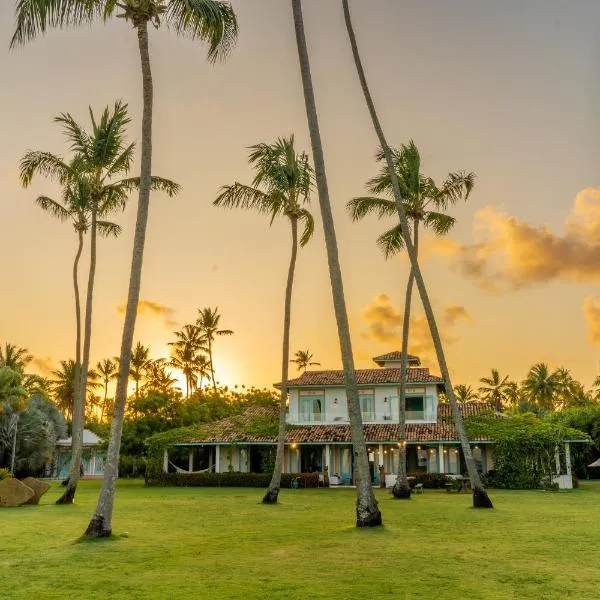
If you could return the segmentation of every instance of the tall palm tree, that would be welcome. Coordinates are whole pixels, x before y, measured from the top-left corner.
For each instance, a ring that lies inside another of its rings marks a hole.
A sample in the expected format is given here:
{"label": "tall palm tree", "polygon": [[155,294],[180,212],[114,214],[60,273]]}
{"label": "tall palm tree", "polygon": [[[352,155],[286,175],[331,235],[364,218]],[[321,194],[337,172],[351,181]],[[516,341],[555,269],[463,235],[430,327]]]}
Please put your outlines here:
{"label": "tall palm tree", "polygon": [[168,364],[166,359],[160,358],[159,359],[151,360],[146,369],[146,381],[144,387],[145,389],[166,394],[172,391],[177,381],[167,369]]}
{"label": "tall palm tree", "polygon": [[226,57],[236,43],[238,30],[236,16],[229,2],[217,0],[103,0],[18,0],[16,7],[17,26],[11,42],[12,47],[28,42],[49,28],[63,28],[68,26],[88,24],[96,20],[107,20],[115,16],[125,18],[136,30],[141,64],[143,91],[143,111],[141,141],[141,167],[138,206],[128,295],[120,354],[119,378],[116,391],[114,417],[112,422],[103,483],[96,510],[85,533],[89,537],[103,537],[111,535],[116,476],[128,385],[129,364],[137,314],[151,187],[153,96],[153,84],[148,41],[148,24],[155,26],[167,25],[178,35],[206,42],[208,46],[208,60],[213,63]]}
{"label": "tall palm tree", "polygon": [[[452,408],[455,422],[473,491],[473,507],[490,508],[494,507],[479,477],[460,410],[453,389],[438,328],[422,275],[414,245],[411,238],[409,223],[404,208],[401,190],[394,165],[393,153],[387,142],[368,86],[358,48],[350,14],[348,0],[342,0],[342,5],[345,21],[356,69],[365,99],[382,152],[385,158],[389,173],[403,238],[410,261],[411,269],[417,285],[429,326],[442,376],[445,383],[445,389]],[[403,378],[400,385],[407,384]]]}
{"label": "tall palm tree", "polygon": [[26,367],[33,359],[33,357],[26,348],[20,347],[16,345],[6,342],[3,347],[0,345],[0,367],[7,367],[22,374],[23,374]]}
{"label": "tall palm tree", "polygon": [[118,365],[117,361],[110,358],[97,362],[96,371],[101,379],[104,389],[104,393],[100,416],[100,421],[102,423],[107,406],[108,398],[108,386],[111,381],[117,378],[118,374]]}
{"label": "tall palm tree", "polygon": [[217,391],[214,371],[213,356],[213,347],[216,336],[232,335],[234,331],[226,329],[219,329],[219,324],[221,316],[218,312],[218,306],[213,309],[208,307],[198,310],[199,315],[196,323],[207,346],[207,350],[210,366],[211,378],[214,392]]}
{"label": "tall palm tree", "polygon": [[492,369],[490,377],[484,377],[479,380],[482,385],[478,390],[483,400],[490,402],[494,405],[496,412],[500,412],[502,409],[508,385],[509,377],[508,375],[502,378],[497,369]]}
{"label": "tall palm tree", "polygon": [[477,393],[473,389],[471,385],[459,384],[455,386],[454,391],[458,402],[463,403],[479,400]]}
{"label": "tall palm tree", "polygon": [[[312,215],[303,205],[309,204],[313,178],[313,171],[306,152],[297,153],[294,147],[294,135],[287,138],[280,138],[273,144],[258,144],[250,148],[249,162],[254,168],[256,174],[251,186],[238,183],[224,187],[213,205],[231,208],[241,208],[255,211],[269,216],[271,224],[277,216],[286,217],[289,221],[291,232],[291,251],[285,291],[283,332],[279,427],[275,463],[271,481],[263,498],[263,503],[270,504],[277,503],[284,461],[286,426],[286,407],[288,391],[289,347],[291,320],[291,305],[298,246],[306,246],[314,231],[314,221]],[[298,241],[298,225],[303,225],[303,232]]]}
{"label": "tall palm tree", "polygon": [[308,349],[304,351],[302,350],[296,351],[295,358],[290,361],[296,364],[299,371],[305,371],[310,366],[320,366],[320,362],[312,362],[313,356]]}
{"label": "tall palm tree", "polygon": [[131,352],[130,362],[129,375],[134,381],[135,385],[135,399],[139,399],[139,389],[140,383],[145,376],[152,361],[149,356],[150,348],[141,344],[141,342],[138,342]]}
{"label": "tall palm tree", "polygon": [[[403,199],[403,205],[412,233],[412,237],[415,253],[418,258],[420,227],[431,230],[438,235],[444,235],[455,225],[455,219],[444,212],[448,207],[462,199],[467,199],[473,187],[475,177],[473,173],[454,172],[448,175],[440,188],[433,179],[421,173],[421,159],[419,151],[412,139],[407,145],[402,145],[400,149],[392,149],[394,168]],[[377,196],[356,197],[347,203],[347,207],[354,221],[360,220],[370,214],[377,214],[379,218],[392,217],[397,222],[397,209],[393,194],[391,178],[387,167],[384,163],[378,175],[367,183],[368,192]],[[407,477],[406,469],[405,420],[406,386],[401,383],[399,402],[399,430],[400,452],[398,477],[392,491],[395,498],[410,498],[411,492]],[[411,269],[406,288],[403,327],[401,377],[406,379],[409,333],[414,276]],[[397,224],[383,233],[376,241],[387,259],[394,256],[405,249],[401,226]],[[385,162],[385,157],[382,151],[378,151],[377,162]],[[383,192],[387,197],[379,197]]]}
{"label": "tall palm tree", "polygon": [[[112,109],[106,107],[98,120],[90,107],[89,111],[92,128],[89,132],[68,113],[63,113],[54,119],[60,124],[74,154],[72,162],[68,164],[60,157],[48,152],[28,152],[21,161],[21,182],[25,187],[30,184],[35,174],[42,174],[63,184],[74,184],[81,199],[80,204],[90,212],[90,263],[88,276],[81,367],[75,392],[77,399],[73,407],[73,432],[72,455],[67,488],[57,503],[69,503],[73,501],[80,471],[86,396],[85,392],[90,358],[93,299],[95,280],[97,245],[97,234],[100,229],[117,236],[120,232],[120,227],[101,218],[125,207],[129,193],[139,187],[139,178],[124,177],[129,173],[133,161],[135,144],[127,144],[125,140],[127,126],[130,121],[127,112],[127,105],[118,100]],[[151,185],[172,195],[178,191],[175,183],[154,176]],[[61,211],[61,204],[46,197],[44,201],[56,211]]]}
{"label": "tall palm tree", "polygon": [[205,338],[197,325],[193,324],[185,324],[181,330],[173,332],[178,341],[168,343],[173,347],[173,349],[170,366],[182,371],[186,380],[186,399],[191,392],[192,394],[198,383],[198,375],[202,379],[208,375],[207,370],[208,360],[199,353],[208,351]]}
{"label": "tall palm tree", "polygon": [[304,98],[313,156],[316,182],[328,260],[330,279],[344,374],[354,458],[354,468],[357,488],[356,523],[358,527],[382,525],[381,513],[371,487],[371,478],[360,407],[351,341],[335,229],[329,196],[323,151],[305,34],[301,0],[292,0],[292,7]]}
{"label": "tall palm tree", "polygon": [[536,363],[529,371],[525,379],[522,383],[522,389],[528,400],[533,404],[544,411],[549,411],[553,409],[555,401],[563,389],[564,385],[563,374],[558,370],[551,372],[547,364],[543,363]]}
{"label": "tall palm tree", "polygon": [[[60,361],[60,367],[52,371],[49,383],[53,402],[62,413],[67,417],[71,417],[73,407],[72,400],[74,393],[73,389],[76,383],[76,379],[75,375],[77,366],[74,360],[70,359]],[[88,378],[86,388],[88,393],[98,388],[100,385],[94,377]]]}

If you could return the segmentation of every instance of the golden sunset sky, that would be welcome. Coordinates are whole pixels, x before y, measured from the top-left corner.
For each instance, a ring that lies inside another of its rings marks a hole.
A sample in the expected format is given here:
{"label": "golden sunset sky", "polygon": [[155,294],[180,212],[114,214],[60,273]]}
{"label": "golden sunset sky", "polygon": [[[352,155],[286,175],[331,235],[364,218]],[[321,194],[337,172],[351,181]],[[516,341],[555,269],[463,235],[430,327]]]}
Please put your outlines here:
{"label": "golden sunset sky", "polygon": [[[600,79],[598,35],[600,4],[586,0],[533,2],[460,0],[353,0],[351,4],[363,59],[390,143],[397,146],[413,138],[422,152],[423,171],[440,181],[447,172],[462,169],[477,173],[476,188],[467,203],[452,210],[459,223],[446,239],[424,241],[424,272],[445,339],[454,383],[474,383],[494,366],[519,381],[535,361],[568,368],[588,386],[598,372],[600,337]],[[290,241],[286,222],[277,222],[270,228],[265,217],[211,207],[220,185],[251,180],[246,147],[295,132],[298,148],[309,149],[290,4],[283,0],[233,1],[240,23],[240,42],[226,64],[207,65],[203,46],[163,31],[150,33],[155,86],[154,171],[183,185],[179,198],[152,197],[141,297],[147,301],[138,319],[136,338],[151,347],[153,357],[166,356],[174,327],[195,320],[198,307],[217,306],[235,335],[218,341],[215,354],[218,379],[227,384],[268,385],[279,380],[283,300]],[[139,141],[141,89],[136,35],[121,19],[108,25],[49,34],[24,48],[8,51],[15,2],[0,3],[0,226],[1,254],[0,339],[30,348],[41,374],[75,353],[71,273],[76,238],[71,226],[54,221],[33,204],[37,194],[56,195],[56,187],[39,178],[29,190],[19,188],[18,161],[28,149],[67,151],[53,116],[67,111],[86,124],[88,104],[98,111],[120,98],[129,103],[132,119],[130,138]],[[399,348],[402,304],[408,270],[406,258],[385,261],[373,241],[387,224],[374,219],[353,225],[344,209],[347,200],[364,192],[364,183],[378,170],[373,159],[377,144],[358,86],[338,0],[304,0],[304,11],[357,367],[373,366],[369,357]],[[339,368],[340,362],[320,220],[315,237],[299,255],[293,307],[292,350],[309,348],[324,368]],[[118,354],[123,316],[117,309],[126,297],[136,200],[119,219],[125,230],[121,239],[101,241],[92,348],[93,361]],[[418,302],[410,348],[438,371]],[[319,213],[316,193],[312,211]]]}

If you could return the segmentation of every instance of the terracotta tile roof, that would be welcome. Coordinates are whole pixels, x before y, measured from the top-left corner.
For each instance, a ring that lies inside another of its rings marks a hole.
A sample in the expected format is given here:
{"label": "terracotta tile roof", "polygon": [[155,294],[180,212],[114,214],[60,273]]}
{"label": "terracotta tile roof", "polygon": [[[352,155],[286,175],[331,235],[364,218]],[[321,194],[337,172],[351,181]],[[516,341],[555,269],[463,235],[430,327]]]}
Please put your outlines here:
{"label": "terracotta tile roof", "polygon": [[[179,443],[230,443],[259,442],[272,443],[276,442],[276,436],[254,435],[240,432],[240,425],[248,423],[257,418],[272,418],[275,422],[278,417],[278,407],[254,407],[246,410],[243,414],[216,422],[198,426],[188,438],[182,438]],[[443,441],[458,441],[458,436],[451,415],[450,404],[440,403],[438,407],[438,423],[406,424],[407,441],[414,443],[421,443]],[[346,424],[324,424],[322,425],[298,426],[289,427],[286,438],[287,442],[306,443],[351,443],[350,426]],[[365,439],[368,443],[383,442],[393,442],[399,439],[399,425],[391,423],[383,424],[364,424]],[[461,410],[464,416],[473,416],[492,409],[492,404],[476,402],[461,404]],[[484,441],[488,439],[484,436],[473,441]]]}
{"label": "terracotta tile roof", "polygon": [[[378,364],[390,361],[402,361],[402,353],[399,351],[394,351],[389,353],[375,357],[373,357],[373,361]],[[420,358],[414,355],[408,354],[407,355],[408,362],[413,364],[420,365]]]}
{"label": "terracotta tile roof", "polygon": [[[344,385],[343,374],[343,370],[328,370],[326,371],[306,371],[298,378],[289,380],[288,386],[296,387],[322,385],[323,386]],[[372,369],[358,369],[355,371],[358,385],[373,384],[399,384],[400,381],[401,369],[397,368],[376,368]],[[434,383],[443,384],[443,379],[430,374],[428,368],[409,368],[407,372],[407,381],[413,383]],[[280,383],[276,383],[274,387],[280,387]]]}

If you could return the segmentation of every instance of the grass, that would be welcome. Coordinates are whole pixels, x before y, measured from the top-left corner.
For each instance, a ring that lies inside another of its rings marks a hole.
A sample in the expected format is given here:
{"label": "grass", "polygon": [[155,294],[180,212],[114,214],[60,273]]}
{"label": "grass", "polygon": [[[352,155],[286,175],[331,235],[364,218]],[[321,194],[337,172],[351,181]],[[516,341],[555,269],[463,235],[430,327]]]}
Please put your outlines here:
{"label": "grass", "polygon": [[55,485],[39,505],[0,510],[0,598],[8,600],[44,598],[172,599],[347,599],[510,599],[599,598],[600,484],[586,483],[573,492],[492,492],[496,510],[473,510],[468,496],[427,490],[410,501],[396,501],[384,490],[376,490],[386,527],[371,531],[352,528],[355,490],[283,490],[277,507],[258,504],[262,493],[256,489],[172,488],[146,488],[138,481],[119,481],[114,530],[117,538],[96,543],[77,543],[95,507],[100,482],[82,482],[74,506],[54,506],[61,489]]}

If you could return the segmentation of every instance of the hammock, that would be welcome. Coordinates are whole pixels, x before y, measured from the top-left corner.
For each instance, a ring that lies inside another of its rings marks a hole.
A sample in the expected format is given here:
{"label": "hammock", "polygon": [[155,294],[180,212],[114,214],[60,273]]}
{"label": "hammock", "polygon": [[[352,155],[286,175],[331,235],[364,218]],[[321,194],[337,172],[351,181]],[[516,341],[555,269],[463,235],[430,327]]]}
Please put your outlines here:
{"label": "hammock", "polygon": [[196,471],[191,471],[183,469],[174,464],[172,461],[168,460],[168,463],[175,469],[177,473],[186,474],[199,474],[211,471],[214,469],[214,465],[205,469]]}

